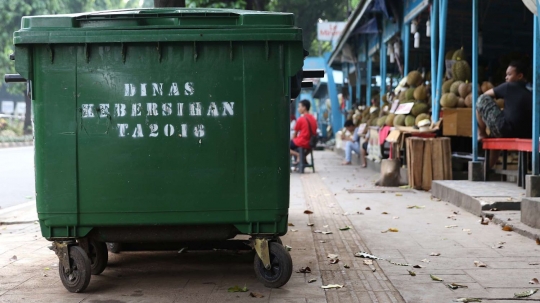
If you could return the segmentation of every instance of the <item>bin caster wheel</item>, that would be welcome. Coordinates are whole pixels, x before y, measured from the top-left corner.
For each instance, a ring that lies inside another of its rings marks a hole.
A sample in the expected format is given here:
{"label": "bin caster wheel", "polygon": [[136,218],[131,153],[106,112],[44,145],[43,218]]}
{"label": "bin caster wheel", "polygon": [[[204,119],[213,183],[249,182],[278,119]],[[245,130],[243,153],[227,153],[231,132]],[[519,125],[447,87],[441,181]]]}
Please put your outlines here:
{"label": "bin caster wheel", "polygon": [[70,269],[65,269],[61,262],[59,262],[59,274],[62,282],[64,286],[69,292],[76,293],[83,292],[87,287],[90,281],[91,275],[91,262],[86,253],[83,249],[78,246],[70,246],[69,249],[69,259]]}
{"label": "bin caster wheel", "polygon": [[107,265],[108,261],[108,253],[107,246],[105,242],[101,242],[94,240],[89,240],[89,254],[88,256],[91,262],[91,275],[98,275],[102,273],[105,269]]}
{"label": "bin caster wheel", "polygon": [[277,238],[273,239],[273,242],[277,243],[283,246],[283,243],[280,237],[275,237]]}
{"label": "bin caster wheel", "polygon": [[263,263],[257,254],[255,256],[254,263],[254,267],[257,278],[267,287],[274,288],[278,288],[286,284],[289,280],[292,274],[292,259],[290,255],[283,245],[279,244],[276,242],[269,242],[269,247],[270,263],[271,267],[268,271],[264,266]]}
{"label": "bin caster wheel", "polygon": [[108,242],[106,243],[108,251],[112,253],[117,254],[121,252],[121,245],[120,243],[112,242]]}

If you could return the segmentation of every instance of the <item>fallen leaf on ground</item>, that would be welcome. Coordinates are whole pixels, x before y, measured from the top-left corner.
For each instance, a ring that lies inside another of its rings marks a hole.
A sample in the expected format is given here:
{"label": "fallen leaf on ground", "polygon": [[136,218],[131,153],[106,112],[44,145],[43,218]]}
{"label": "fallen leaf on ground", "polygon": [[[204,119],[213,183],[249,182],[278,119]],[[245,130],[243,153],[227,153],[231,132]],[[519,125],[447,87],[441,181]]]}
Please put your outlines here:
{"label": "fallen leaf on ground", "polygon": [[421,259],[421,262],[428,263],[431,261],[427,259],[423,259],[422,261]]}
{"label": "fallen leaf on ground", "polygon": [[261,294],[260,293],[252,292],[251,292],[250,295],[251,297],[258,298],[262,298],[265,296]]}
{"label": "fallen leaf on ground", "polygon": [[430,274],[431,279],[435,281],[441,282],[444,280],[434,275]]}
{"label": "fallen leaf on ground", "polygon": [[475,266],[478,267],[486,267],[488,266],[484,263],[480,261],[474,261]]}
{"label": "fallen leaf on ground", "polygon": [[399,217],[398,216],[394,216],[393,219],[399,219]]}
{"label": "fallen leaf on ground", "polygon": [[17,261],[17,257],[18,256],[14,255],[8,260],[11,261]]}
{"label": "fallen leaf on ground", "polygon": [[461,213],[458,211],[454,211],[453,214],[458,215]]}
{"label": "fallen leaf on ground", "polygon": [[48,275],[47,274],[43,274],[43,277],[48,277]]}
{"label": "fallen leaf on ground", "polygon": [[365,214],[363,212],[359,212],[358,210],[357,214],[361,215]]}
{"label": "fallen leaf on ground", "polygon": [[471,302],[481,302],[483,301],[479,298],[457,298],[459,299],[455,299],[454,302],[470,303]]}
{"label": "fallen leaf on ground", "polygon": [[441,254],[437,252],[434,252],[430,253],[430,256],[440,256]]}
{"label": "fallen leaf on ground", "polygon": [[388,231],[393,232],[397,232],[400,231],[396,228],[389,228]]}
{"label": "fallen leaf on ground", "polygon": [[291,232],[296,232],[299,230],[295,229],[290,229]]}
{"label": "fallen leaf on ground", "polygon": [[351,229],[351,227],[350,226],[346,226],[338,229],[342,231],[343,231]]}
{"label": "fallen leaf on ground", "polygon": [[480,223],[482,225],[488,225],[489,223],[489,219],[482,217]]}
{"label": "fallen leaf on ground", "polygon": [[408,185],[402,185],[404,186],[399,186],[400,189],[408,189],[412,188]]}
{"label": "fallen leaf on ground", "polygon": [[387,212],[382,212],[383,215],[387,215],[389,213]]}
{"label": "fallen leaf on ground", "polygon": [[228,288],[228,292],[247,292],[248,290],[249,289],[245,286],[242,288],[238,286],[236,286]]}
{"label": "fallen leaf on ground", "polygon": [[314,223],[307,223],[307,226],[314,226]]}
{"label": "fallen leaf on ground", "polygon": [[44,270],[50,270],[50,268],[49,267],[45,267]]}
{"label": "fallen leaf on ground", "polygon": [[291,251],[292,247],[288,245],[285,245],[285,247],[287,251]]}
{"label": "fallen leaf on ground", "polygon": [[534,278],[530,280],[529,283],[530,284],[540,284],[540,281],[536,278]]}
{"label": "fallen leaf on ground", "polygon": [[370,207],[366,207],[365,210],[371,210],[371,208]]}
{"label": "fallen leaf on ground", "polygon": [[329,225],[323,225],[324,228],[328,228]]}
{"label": "fallen leaf on ground", "polygon": [[347,264],[344,264],[344,268],[350,269],[349,268],[351,267]]}
{"label": "fallen leaf on ground", "polygon": [[336,254],[329,254],[328,253],[327,258],[334,259],[332,258],[337,258],[340,257]]}
{"label": "fallen leaf on ground", "polygon": [[411,206],[407,206],[407,209],[422,209],[426,207],[424,206],[413,205]]}
{"label": "fallen leaf on ground", "polygon": [[320,230],[317,230],[313,231],[313,233],[322,233],[322,231]]}
{"label": "fallen leaf on ground", "polygon": [[457,220],[455,217],[455,215],[450,215],[452,216],[447,216],[448,219]]}
{"label": "fallen leaf on ground", "polygon": [[507,232],[513,231],[513,230],[512,226],[506,225],[502,227],[503,232],[504,231],[509,231]]}
{"label": "fallen leaf on ground", "polygon": [[312,283],[317,281],[317,279],[316,278],[312,278],[308,280],[308,283]]}
{"label": "fallen leaf on ground", "polygon": [[335,264],[339,263],[339,259],[337,258],[333,259],[330,259],[330,264]]}
{"label": "fallen leaf on ground", "polygon": [[515,292],[514,297],[519,298],[527,297],[531,296],[537,292],[539,290],[537,289],[531,289],[533,290],[523,291],[525,292],[516,293]]}
{"label": "fallen leaf on ground", "polygon": [[335,284],[328,284],[330,285],[325,285],[321,286],[321,288],[326,289],[341,288],[343,288],[343,285]]}
{"label": "fallen leaf on ground", "polygon": [[318,241],[321,243],[326,243],[326,241],[322,240]]}
{"label": "fallen leaf on ground", "polygon": [[322,234],[332,234],[332,232],[330,231],[323,231]]}
{"label": "fallen leaf on ground", "polygon": [[416,273],[414,271],[408,270],[407,270],[410,276],[416,276]]}
{"label": "fallen leaf on ground", "polygon": [[295,272],[299,273],[311,273],[311,271],[310,267],[303,267],[301,268]]}
{"label": "fallen leaf on ground", "polygon": [[457,225],[446,225],[445,228],[452,228],[459,227]]}
{"label": "fallen leaf on ground", "polygon": [[296,226],[292,223],[288,223],[288,226]]}
{"label": "fallen leaf on ground", "polygon": [[538,262],[530,262],[529,265],[540,265],[540,263]]}
{"label": "fallen leaf on ground", "polygon": [[450,289],[455,289],[453,290],[460,288],[468,288],[468,286],[466,285],[464,285],[456,283],[452,283],[447,285]]}
{"label": "fallen leaf on ground", "polygon": [[404,196],[400,193],[396,193],[395,196]]}
{"label": "fallen leaf on ground", "polygon": [[540,245],[540,239],[538,238],[536,238],[536,244],[539,245]]}
{"label": "fallen leaf on ground", "polygon": [[419,265],[414,265],[413,268],[422,268],[425,266]]}
{"label": "fallen leaf on ground", "polygon": [[372,265],[373,263],[373,261],[369,259],[364,259],[363,262],[363,264],[368,265]]}
{"label": "fallen leaf on ground", "polygon": [[305,214],[313,214],[313,211],[309,210],[305,210],[304,213]]}

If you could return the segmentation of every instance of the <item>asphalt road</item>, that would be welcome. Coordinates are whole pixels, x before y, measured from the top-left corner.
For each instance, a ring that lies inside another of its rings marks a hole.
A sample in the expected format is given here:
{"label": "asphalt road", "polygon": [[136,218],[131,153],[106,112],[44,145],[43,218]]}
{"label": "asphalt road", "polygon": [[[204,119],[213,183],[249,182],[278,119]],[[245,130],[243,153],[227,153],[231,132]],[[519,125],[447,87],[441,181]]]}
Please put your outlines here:
{"label": "asphalt road", "polygon": [[26,202],[35,198],[34,154],[34,149],[32,145],[28,147],[4,148],[0,148],[0,207],[4,208]]}

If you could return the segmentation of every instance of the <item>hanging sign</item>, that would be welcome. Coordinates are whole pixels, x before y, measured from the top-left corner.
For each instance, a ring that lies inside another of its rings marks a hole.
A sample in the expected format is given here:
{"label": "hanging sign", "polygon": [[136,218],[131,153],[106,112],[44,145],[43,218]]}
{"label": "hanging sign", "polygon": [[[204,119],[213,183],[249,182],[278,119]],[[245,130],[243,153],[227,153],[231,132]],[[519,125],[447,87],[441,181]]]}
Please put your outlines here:
{"label": "hanging sign", "polygon": [[377,34],[371,34],[368,43],[368,55],[371,56],[376,53],[379,49],[380,44],[379,41],[379,35]]}
{"label": "hanging sign", "polygon": [[346,22],[319,22],[321,23],[317,23],[317,39],[320,41],[328,41],[337,40],[341,35],[346,25]]}
{"label": "hanging sign", "polygon": [[404,3],[404,23],[408,23],[409,22],[413,19],[423,10],[429,5],[429,0],[405,0]]}

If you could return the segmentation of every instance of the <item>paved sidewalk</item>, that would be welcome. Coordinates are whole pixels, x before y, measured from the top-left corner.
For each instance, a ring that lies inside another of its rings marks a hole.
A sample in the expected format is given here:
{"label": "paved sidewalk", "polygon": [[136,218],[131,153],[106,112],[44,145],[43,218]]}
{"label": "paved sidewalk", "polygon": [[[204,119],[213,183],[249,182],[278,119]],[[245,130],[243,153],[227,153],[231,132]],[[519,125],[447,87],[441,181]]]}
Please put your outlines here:
{"label": "paved sidewalk", "polygon": [[[354,166],[340,166],[342,159],[333,152],[315,152],[317,173],[291,174],[291,201],[290,216],[291,230],[283,239],[284,244],[290,246],[295,270],[308,265],[312,270],[311,274],[294,273],[289,283],[280,289],[267,289],[258,282],[253,271],[253,253],[241,254],[226,251],[210,252],[124,252],[117,255],[109,254],[109,265],[102,275],[93,276],[87,291],[82,294],[71,294],[64,289],[58,277],[57,257],[47,247],[49,243],[41,238],[38,223],[0,225],[0,302],[183,302],[254,302],[291,303],[356,302],[431,303],[448,302],[461,297],[510,298],[517,292],[535,288],[527,283],[533,278],[540,278],[540,264],[540,255],[540,247],[532,240],[512,232],[504,232],[497,224],[481,225],[478,217],[468,213],[451,204],[431,199],[430,193],[413,191],[396,194],[387,189],[377,189],[372,184],[379,176],[371,171]],[[353,257],[357,251],[365,251],[394,262],[425,266],[417,269],[393,264],[384,260],[373,261],[373,268],[363,264],[364,259]],[[227,288],[235,285],[248,286],[248,293],[228,293]],[[321,285],[340,284],[345,286],[340,289],[322,290]],[[452,290],[447,287],[447,283],[459,283],[469,287]],[[340,262],[331,265],[327,254],[338,254]],[[379,193],[348,193],[352,190],[379,190]],[[251,298],[249,292],[262,293],[265,298]],[[443,278],[444,282],[435,282],[430,278],[430,274]],[[484,262],[488,267],[475,267],[474,260]],[[390,228],[397,228],[399,232],[383,232]],[[332,234],[314,233],[318,230],[332,232]],[[483,302],[513,302],[504,300],[491,300]],[[414,270],[417,276],[410,276],[407,270]],[[303,213],[306,208],[314,212],[309,215]],[[540,299],[540,294],[535,294],[529,299]],[[318,279],[313,283],[307,283],[312,278]],[[415,204],[420,208],[407,209]],[[350,225],[350,230],[339,230]],[[429,256],[433,252],[441,256]]]}

